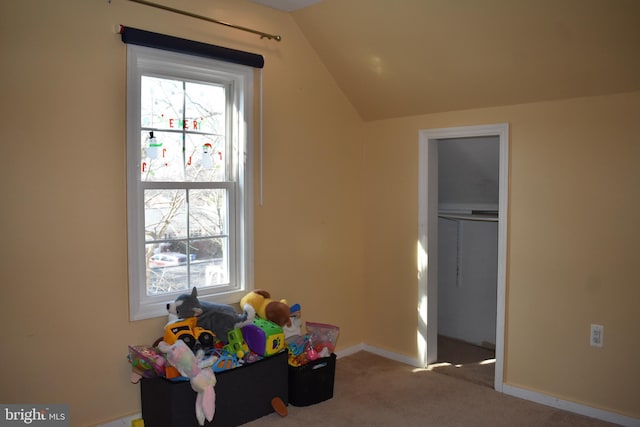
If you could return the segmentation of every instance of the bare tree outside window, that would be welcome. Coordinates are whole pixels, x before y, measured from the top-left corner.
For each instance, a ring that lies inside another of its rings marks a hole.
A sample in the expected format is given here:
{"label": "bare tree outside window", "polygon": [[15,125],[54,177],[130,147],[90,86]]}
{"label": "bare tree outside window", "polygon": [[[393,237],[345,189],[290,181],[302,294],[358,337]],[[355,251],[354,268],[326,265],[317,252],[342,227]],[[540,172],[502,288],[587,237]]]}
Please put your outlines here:
{"label": "bare tree outside window", "polygon": [[[194,286],[213,286],[229,282],[228,250],[229,226],[228,222],[229,190],[225,184],[227,180],[227,138],[225,134],[226,100],[225,86],[143,76],[141,84],[141,153],[140,176],[144,186],[145,251],[147,265],[146,284],[147,296],[188,289]],[[204,182],[210,185],[197,185]]]}

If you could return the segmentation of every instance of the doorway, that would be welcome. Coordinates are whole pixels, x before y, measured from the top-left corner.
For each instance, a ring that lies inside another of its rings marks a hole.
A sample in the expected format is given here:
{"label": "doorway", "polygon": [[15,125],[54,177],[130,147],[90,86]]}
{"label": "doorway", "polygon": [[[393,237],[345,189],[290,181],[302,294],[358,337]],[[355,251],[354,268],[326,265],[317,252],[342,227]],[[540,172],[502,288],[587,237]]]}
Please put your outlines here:
{"label": "doorway", "polygon": [[[439,196],[439,145],[442,141],[467,139],[484,140],[488,137],[496,138],[498,145],[498,178],[497,199],[494,207],[477,205],[476,213],[490,211],[497,217],[497,262],[495,280],[495,356],[494,389],[502,392],[503,375],[505,304],[506,270],[506,249],[508,177],[508,124],[421,130],[419,136],[419,224],[418,249],[419,305],[420,324],[418,330],[419,346],[424,367],[438,359],[438,321],[439,245],[438,230],[440,205]],[[444,207],[457,214],[474,214],[474,212],[455,211],[458,207],[448,205]]]}

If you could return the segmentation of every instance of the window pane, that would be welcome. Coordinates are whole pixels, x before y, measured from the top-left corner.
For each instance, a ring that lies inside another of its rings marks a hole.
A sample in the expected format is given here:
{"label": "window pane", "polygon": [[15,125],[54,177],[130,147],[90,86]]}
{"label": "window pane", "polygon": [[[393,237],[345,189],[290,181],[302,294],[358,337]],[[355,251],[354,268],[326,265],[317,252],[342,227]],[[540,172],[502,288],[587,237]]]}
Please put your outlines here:
{"label": "window pane", "polygon": [[227,191],[223,189],[208,189],[204,190],[190,190],[189,197],[190,206],[189,210],[190,232],[190,237],[214,237],[227,234],[227,213],[228,209],[227,204]]}
{"label": "window pane", "polygon": [[144,196],[145,218],[145,239],[147,242],[186,238],[187,232],[186,190],[144,190]]}
{"label": "window pane", "polygon": [[225,143],[224,138],[218,136],[208,135],[187,134],[185,144],[186,172],[186,180],[196,182],[225,181],[225,175],[226,171],[225,164]]}
{"label": "window pane", "polygon": [[186,82],[185,85],[185,118],[184,129],[190,131],[204,132],[224,137],[225,123],[225,106],[226,104],[224,87],[216,85]]}
{"label": "window pane", "polygon": [[147,264],[146,274],[147,282],[146,290],[147,295],[154,295],[184,290],[189,289],[188,274],[189,269],[188,266],[189,257],[182,250],[185,246],[184,242],[168,242],[159,244],[146,244]]}
{"label": "window pane", "polygon": [[215,286],[229,283],[229,266],[227,252],[228,242],[228,238],[210,238],[191,241],[190,247],[195,255],[194,260],[191,265],[191,287]]}
{"label": "window pane", "polygon": [[184,106],[184,90],[182,81],[157,78],[153,77],[141,76],[141,124],[143,128],[166,129],[181,129]]}
{"label": "window pane", "polygon": [[141,134],[141,165],[140,169],[141,175],[141,181],[173,181],[184,182],[184,166],[183,137],[181,133],[158,132],[153,132],[153,139],[148,131],[143,131]]}
{"label": "window pane", "polygon": [[187,290],[194,286],[198,287],[227,285],[229,280],[228,239],[225,237],[190,240],[188,244],[184,241],[169,241],[161,243],[154,243],[146,244],[147,264],[146,274],[147,280],[147,295],[156,295],[171,292]]}
{"label": "window pane", "polygon": [[147,288],[147,296],[190,289],[191,287],[214,286],[229,284],[228,230],[228,202],[227,189],[184,190],[145,190],[145,223]]}

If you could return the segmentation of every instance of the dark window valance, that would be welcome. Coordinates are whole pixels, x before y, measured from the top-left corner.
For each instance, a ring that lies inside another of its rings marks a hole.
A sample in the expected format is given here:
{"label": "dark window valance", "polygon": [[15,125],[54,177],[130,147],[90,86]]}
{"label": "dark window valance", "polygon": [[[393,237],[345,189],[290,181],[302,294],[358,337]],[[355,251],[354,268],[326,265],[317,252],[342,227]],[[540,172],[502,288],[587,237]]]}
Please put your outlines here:
{"label": "dark window valance", "polygon": [[120,31],[124,43],[131,44],[198,56],[259,68],[264,68],[264,59],[262,55],[209,44],[180,38],[176,37],[123,26]]}

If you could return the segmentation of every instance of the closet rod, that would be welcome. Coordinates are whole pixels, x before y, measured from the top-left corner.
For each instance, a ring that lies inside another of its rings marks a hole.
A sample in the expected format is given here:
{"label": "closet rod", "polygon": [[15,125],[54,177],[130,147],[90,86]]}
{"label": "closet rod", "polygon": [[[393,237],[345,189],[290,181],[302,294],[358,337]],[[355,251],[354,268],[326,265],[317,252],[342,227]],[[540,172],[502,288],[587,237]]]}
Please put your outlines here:
{"label": "closet rod", "polygon": [[249,28],[236,25],[214,19],[173,8],[155,3],[144,0],[128,0],[133,2],[152,7],[179,14],[199,19],[225,26],[259,35],[262,38],[273,39],[280,42],[282,38],[280,35],[275,35],[266,33]]}

